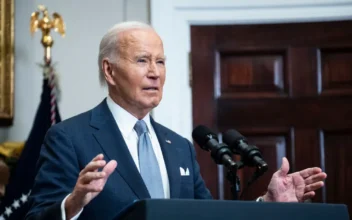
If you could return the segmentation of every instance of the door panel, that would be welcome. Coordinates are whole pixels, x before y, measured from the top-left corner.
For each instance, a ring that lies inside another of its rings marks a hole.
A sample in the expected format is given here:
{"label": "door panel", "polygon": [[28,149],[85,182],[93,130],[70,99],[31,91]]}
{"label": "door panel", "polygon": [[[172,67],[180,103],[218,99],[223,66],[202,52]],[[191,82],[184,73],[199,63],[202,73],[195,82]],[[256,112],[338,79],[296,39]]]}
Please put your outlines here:
{"label": "door panel", "polygon": [[[346,203],[352,214],[352,195],[348,189],[351,184],[351,165],[346,162],[352,154],[352,21],[337,21],[332,22],[273,24],[249,25],[191,26],[192,71],[193,119],[194,127],[200,124],[206,125],[220,134],[231,128],[237,130],[260,149],[269,167],[268,172],[257,180],[244,194],[243,200],[252,200],[264,193],[272,175],[281,165],[281,160],[284,155],[289,159],[291,173],[313,166],[321,166],[328,175],[325,187],[317,192],[313,202]],[[202,174],[214,198],[232,199],[232,194],[223,169],[219,169],[208,154],[197,147],[197,152]],[[242,189],[255,170],[249,168],[245,168],[238,171]]]}
{"label": "door panel", "polygon": [[[326,171],[329,175],[326,181],[326,201],[334,203],[342,203],[352,204],[352,193],[351,189],[352,183],[352,165],[350,161],[352,153],[352,131],[327,131],[322,133],[322,149],[324,149],[324,156],[321,160],[325,160]],[[342,202],[341,198],[345,198]]]}

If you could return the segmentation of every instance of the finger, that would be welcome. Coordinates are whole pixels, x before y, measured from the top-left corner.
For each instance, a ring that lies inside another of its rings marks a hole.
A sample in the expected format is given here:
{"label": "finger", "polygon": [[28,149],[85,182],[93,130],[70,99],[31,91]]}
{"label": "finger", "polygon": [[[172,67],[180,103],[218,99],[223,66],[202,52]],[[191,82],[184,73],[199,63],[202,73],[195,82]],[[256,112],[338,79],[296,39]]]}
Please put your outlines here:
{"label": "finger", "polygon": [[107,179],[113,171],[114,171],[117,166],[117,162],[115,160],[111,160],[103,169],[103,172],[107,173],[106,174]]}
{"label": "finger", "polygon": [[310,191],[310,192],[305,193],[302,198],[303,201],[313,198],[315,196],[315,192],[314,191]]}
{"label": "finger", "polygon": [[92,161],[102,160],[104,157],[104,155],[102,154],[98,154],[95,158],[94,157]]}
{"label": "finger", "polygon": [[93,161],[91,162],[87,165],[86,166],[80,173],[80,175],[83,175],[88,172],[96,171],[96,170],[105,166],[106,162],[105,160],[100,160],[96,161]]}
{"label": "finger", "polygon": [[322,172],[321,168],[317,167],[312,167],[314,168],[308,168],[301,171],[299,171],[300,175],[304,178],[306,178],[312,175],[317,174]]}
{"label": "finger", "polygon": [[80,179],[80,183],[82,184],[86,184],[92,182],[90,181],[101,179],[105,177],[106,175],[106,173],[104,172],[88,172],[84,174]]}
{"label": "finger", "polygon": [[314,191],[324,186],[324,182],[323,181],[319,181],[319,182],[314,183],[306,186],[305,188],[305,192]]}
{"label": "finger", "polygon": [[278,172],[280,176],[286,176],[288,174],[289,170],[290,166],[289,168],[289,163],[286,157],[283,157],[282,160],[282,164],[280,170]]}
{"label": "finger", "polygon": [[305,180],[305,184],[307,185],[317,182],[322,181],[326,179],[327,175],[326,173],[322,172],[323,173],[319,173],[311,176],[306,179]]}
{"label": "finger", "polygon": [[[94,161],[103,160],[104,156],[103,154],[98,154],[95,158],[94,157],[92,161]],[[99,170],[97,169],[93,171],[95,171],[95,172]]]}
{"label": "finger", "polygon": [[94,192],[101,192],[103,190],[103,186],[96,185],[90,184],[85,184],[87,185],[82,185],[82,186],[81,190],[85,193]]}

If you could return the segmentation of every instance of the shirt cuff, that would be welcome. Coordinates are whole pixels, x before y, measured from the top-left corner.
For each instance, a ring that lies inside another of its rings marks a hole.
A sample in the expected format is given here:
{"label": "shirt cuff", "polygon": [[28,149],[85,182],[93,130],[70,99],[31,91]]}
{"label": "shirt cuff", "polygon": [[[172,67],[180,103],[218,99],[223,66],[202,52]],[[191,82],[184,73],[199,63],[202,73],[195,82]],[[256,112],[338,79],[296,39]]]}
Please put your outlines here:
{"label": "shirt cuff", "polygon": [[[62,220],[66,220],[65,204],[66,200],[70,194],[68,194],[64,199],[61,204],[61,214]],[[81,213],[82,213],[83,209],[84,208],[82,208],[79,213],[69,220],[77,220]]]}

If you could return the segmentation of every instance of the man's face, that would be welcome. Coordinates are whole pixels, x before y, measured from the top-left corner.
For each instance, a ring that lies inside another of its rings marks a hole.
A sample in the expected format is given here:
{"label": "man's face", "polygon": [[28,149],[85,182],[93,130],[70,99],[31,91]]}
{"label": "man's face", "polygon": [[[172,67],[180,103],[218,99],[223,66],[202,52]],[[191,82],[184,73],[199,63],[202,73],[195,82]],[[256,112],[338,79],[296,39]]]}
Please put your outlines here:
{"label": "man's face", "polygon": [[117,64],[112,66],[111,80],[108,80],[112,91],[116,97],[119,104],[131,111],[144,112],[148,112],[159,104],[162,98],[163,88],[165,80],[165,60],[163,46],[161,39],[152,29],[137,29],[127,31],[120,34],[120,39],[118,49],[119,56],[117,59]]}

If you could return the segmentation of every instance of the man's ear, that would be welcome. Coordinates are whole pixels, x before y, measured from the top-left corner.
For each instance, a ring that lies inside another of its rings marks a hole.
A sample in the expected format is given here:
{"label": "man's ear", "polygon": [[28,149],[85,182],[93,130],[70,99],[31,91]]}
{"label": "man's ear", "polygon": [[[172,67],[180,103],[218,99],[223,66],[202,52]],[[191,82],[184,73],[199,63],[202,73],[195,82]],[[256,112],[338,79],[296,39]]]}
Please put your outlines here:
{"label": "man's ear", "polygon": [[115,82],[113,77],[115,73],[114,71],[114,67],[112,63],[107,59],[103,59],[102,64],[102,69],[104,73],[105,78],[108,84],[115,85]]}

